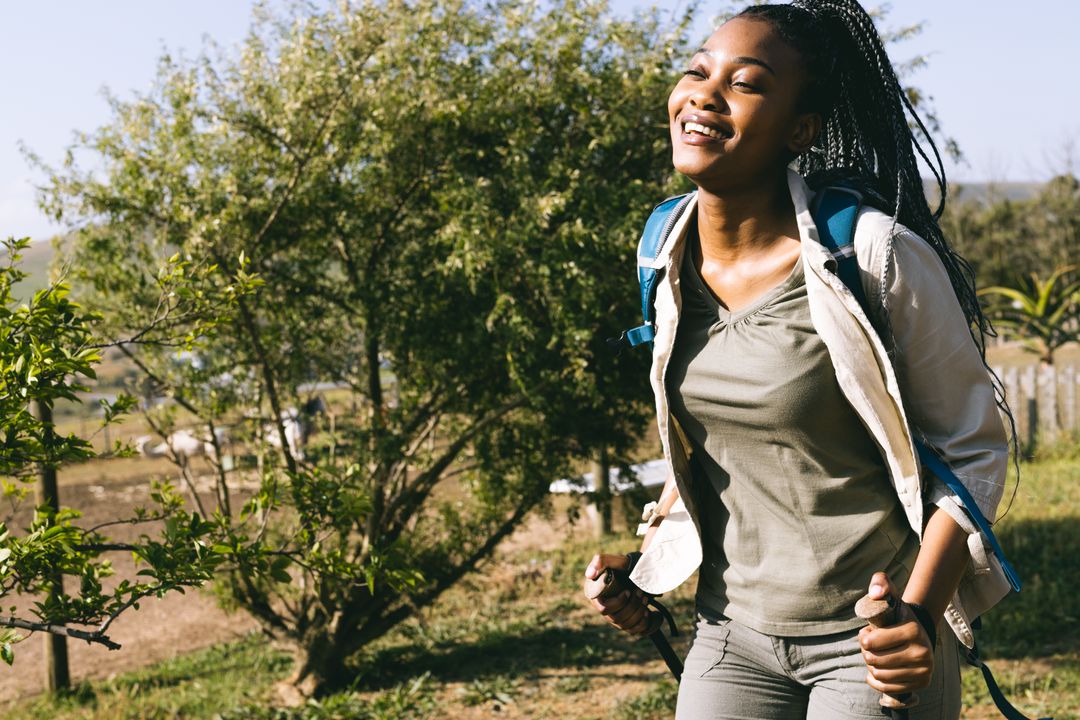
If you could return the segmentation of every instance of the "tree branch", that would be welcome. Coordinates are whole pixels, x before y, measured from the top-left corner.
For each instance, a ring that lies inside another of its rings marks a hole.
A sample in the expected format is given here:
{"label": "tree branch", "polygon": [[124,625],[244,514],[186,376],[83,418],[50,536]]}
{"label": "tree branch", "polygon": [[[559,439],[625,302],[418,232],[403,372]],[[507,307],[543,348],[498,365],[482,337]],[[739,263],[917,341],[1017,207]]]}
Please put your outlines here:
{"label": "tree branch", "polygon": [[99,631],[83,631],[70,628],[63,625],[58,625],[25,621],[12,616],[12,617],[0,617],[0,627],[7,627],[26,630],[33,632],[46,632],[57,635],[65,636],[87,641],[89,643],[97,643],[103,645],[112,651],[120,649],[121,645],[111,640]]}

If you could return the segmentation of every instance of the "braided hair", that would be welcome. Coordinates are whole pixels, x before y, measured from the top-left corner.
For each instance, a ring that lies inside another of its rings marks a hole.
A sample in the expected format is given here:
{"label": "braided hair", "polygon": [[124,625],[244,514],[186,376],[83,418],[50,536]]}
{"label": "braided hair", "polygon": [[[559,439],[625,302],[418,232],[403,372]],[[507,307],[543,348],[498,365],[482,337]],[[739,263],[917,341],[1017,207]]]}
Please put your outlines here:
{"label": "braided hair", "polygon": [[[948,194],[942,158],[927,129],[898,80],[872,18],[856,0],[795,0],[787,5],[756,5],[747,8],[736,16],[766,22],[802,57],[809,78],[800,100],[800,110],[821,113],[823,128],[813,147],[795,160],[798,171],[806,177],[809,185],[818,189],[838,180],[852,181],[867,190],[872,203],[892,214],[893,222],[904,224],[932,246],[943,263],[983,361],[994,383],[997,404],[1010,422],[1014,462],[1019,473],[1015,421],[1006,400],[1003,385],[986,361],[986,338],[997,335],[977,300],[974,271],[968,262],[949,246],[938,223]],[[939,202],[936,210],[930,210],[915,153],[925,161],[937,183]],[[890,242],[887,266],[892,262],[892,247]],[[919,130],[913,132],[908,116]],[[883,290],[888,277],[882,277]]]}

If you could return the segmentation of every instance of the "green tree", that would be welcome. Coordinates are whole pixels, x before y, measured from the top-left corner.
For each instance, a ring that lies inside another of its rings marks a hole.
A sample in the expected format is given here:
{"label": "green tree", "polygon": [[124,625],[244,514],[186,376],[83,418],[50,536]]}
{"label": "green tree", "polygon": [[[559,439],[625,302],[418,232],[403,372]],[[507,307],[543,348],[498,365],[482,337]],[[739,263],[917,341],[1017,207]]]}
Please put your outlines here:
{"label": "green tree", "polygon": [[1032,273],[1042,278],[1059,266],[1072,263],[1080,252],[1080,182],[1069,173],[1052,178],[1030,198],[1017,200],[993,195],[985,200],[964,197],[962,188],[948,205],[942,219],[943,228],[962,255],[969,259],[977,275],[978,284],[1009,287],[1022,290]]}
{"label": "green tree", "polygon": [[[173,254],[199,269],[242,256],[263,283],[256,293],[232,298],[234,281],[215,273],[196,274],[177,290],[216,310],[212,339],[196,313],[156,327],[122,346],[141,371],[176,402],[148,416],[164,435],[175,426],[177,407],[196,418],[211,439],[220,425],[259,450],[258,491],[238,510],[229,501],[241,473],[216,465],[217,504],[198,513],[215,521],[223,593],[298,650],[293,687],[314,694],[350,681],[347,660],[479,565],[533,508],[543,508],[549,483],[604,447],[615,459],[626,454],[650,417],[646,353],[611,357],[604,343],[637,317],[634,249],[650,206],[675,189],[668,153],[666,99],[686,47],[685,23],[664,27],[656,14],[614,19],[602,1],[565,0],[552,4],[429,2],[359,2],[335,11],[260,16],[238,55],[216,54],[188,64],[163,57],[156,85],[148,95],[113,103],[114,120],[80,143],[98,159],[100,173],[83,172],[70,160],[54,173],[43,204],[77,229],[76,280],[117,337],[130,337],[156,313],[153,268]],[[313,380],[345,387],[358,407],[300,451],[283,441],[291,408],[303,406]],[[198,363],[178,363],[168,345],[199,341]],[[253,567],[249,557],[276,558],[268,567]]]}
{"label": "green tree", "polygon": [[[108,526],[81,527],[78,510],[41,503],[28,526],[21,530],[10,525],[26,499],[38,470],[91,460],[96,455],[88,439],[58,432],[51,420],[53,405],[59,401],[77,401],[85,380],[92,377],[103,346],[94,332],[101,318],[70,300],[66,284],[56,283],[35,293],[27,303],[19,304],[12,294],[12,287],[27,277],[18,264],[30,240],[4,240],[5,257],[0,269],[0,434],[0,485],[8,514],[0,516],[0,600],[12,600],[15,595],[28,595],[36,600],[29,610],[20,614],[14,605],[0,617],[0,660],[13,662],[12,645],[23,637],[17,631],[48,632],[119,648],[109,637],[110,624],[122,613],[137,606],[141,599],[205,583],[219,560],[206,541],[213,526],[205,517],[186,511],[182,499],[166,484],[159,485],[152,493],[153,507],[138,510],[132,518],[117,518],[117,523],[163,523],[161,534],[143,534],[136,543],[112,543],[102,532]],[[107,590],[101,581],[114,573],[107,555],[114,552],[132,552],[142,566],[138,578],[122,578]],[[173,294],[184,265],[175,259],[157,275],[162,296]],[[123,395],[113,402],[102,401],[105,424],[114,423],[132,408],[133,399]],[[168,324],[171,313],[183,305],[163,300],[158,325]],[[61,588],[65,577],[73,578],[74,593]],[[206,319],[211,315],[201,307],[199,314]]]}
{"label": "green tree", "polygon": [[993,286],[982,289],[979,295],[991,299],[987,311],[996,326],[1003,328],[1006,334],[1021,341],[1025,349],[1038,355],[1040,362],[1048,365],[1053,364],[1055,351],[1064,345],[1080,338],[1080,278],[1068,277],[1077,270],[1075,265],[1057,267],[1045,280],[1033,273],[1018,287]]}

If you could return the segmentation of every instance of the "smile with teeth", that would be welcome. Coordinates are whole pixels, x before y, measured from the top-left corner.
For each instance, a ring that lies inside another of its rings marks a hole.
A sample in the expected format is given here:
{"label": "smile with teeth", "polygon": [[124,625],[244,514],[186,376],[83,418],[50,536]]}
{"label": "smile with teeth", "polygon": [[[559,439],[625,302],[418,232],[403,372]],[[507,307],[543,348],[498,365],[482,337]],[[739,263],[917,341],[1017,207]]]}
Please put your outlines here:
{"label": "smile with teeth", "polygon": [[726,135],[712,128],[693,122],[686,122],[683,126],[684,132],[688,134],[697,134],[704,135],[715,138],[721,138],[726,137]]}

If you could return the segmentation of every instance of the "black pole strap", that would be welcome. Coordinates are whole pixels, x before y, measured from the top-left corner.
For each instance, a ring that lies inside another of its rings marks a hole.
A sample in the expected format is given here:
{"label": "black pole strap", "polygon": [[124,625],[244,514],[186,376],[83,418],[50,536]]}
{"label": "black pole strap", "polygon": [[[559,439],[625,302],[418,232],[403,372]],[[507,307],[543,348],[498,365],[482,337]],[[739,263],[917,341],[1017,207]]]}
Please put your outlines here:
{"label": "black pole strap", "polygon": [[[1007,699],[996,682],[989,668],[979,656],[977,646],[969,649],[965,648],[965,658],[968,664],[979,669],[982,673],[989,692],[998,710],[1006,720],[1030,720],[1026,716],[1014,707]],[[1039,718],[1039,720],[1053,720],[1053,718]]]}
{"label": "black pole strap", "polygon": [[675,678],[676,682],[680,682],[683,670],[683,666],[681,660],[670,645],[661,628],[656,631],[649,636],[665,662],[669,670]]}

